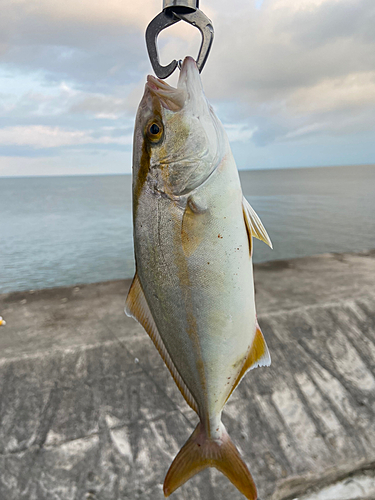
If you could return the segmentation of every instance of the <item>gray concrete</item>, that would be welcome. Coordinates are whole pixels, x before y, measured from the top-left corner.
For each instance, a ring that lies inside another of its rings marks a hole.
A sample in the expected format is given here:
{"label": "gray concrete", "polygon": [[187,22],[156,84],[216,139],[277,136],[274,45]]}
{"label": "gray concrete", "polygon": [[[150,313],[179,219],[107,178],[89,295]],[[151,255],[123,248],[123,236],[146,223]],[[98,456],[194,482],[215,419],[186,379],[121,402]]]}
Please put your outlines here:
{"label": "gray concrete", "polygon": [[[163,499],[162,482],[172,459],[195,427],[197,419],[179,393],[150,340],[139,325],[124,315],[123,308],[129,281],[118,281],[77,287],[13,293],[0,296],[0,313],[8,323],[0,331],[0,500],[78,500]],[[262,500],[331,500],[337,493],[341,500],[375,499],[375,255],[375,251],[359,254],[328,255],[255,265],[256,293],[259,321],[271,351],[272,367],[257,369],[247,375],[227,405],[223,417],[224,423],[251,468]],[[225,478],[214,470],[207,470],[192,479],[171,497],[176,499],[239,500],[243,498]]]}

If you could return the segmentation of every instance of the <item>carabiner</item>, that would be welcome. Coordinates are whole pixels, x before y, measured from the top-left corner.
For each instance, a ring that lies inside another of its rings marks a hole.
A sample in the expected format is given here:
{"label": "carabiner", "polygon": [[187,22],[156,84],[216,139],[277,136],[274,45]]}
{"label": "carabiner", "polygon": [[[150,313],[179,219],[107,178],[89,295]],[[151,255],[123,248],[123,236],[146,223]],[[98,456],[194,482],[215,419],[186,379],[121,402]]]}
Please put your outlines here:
{"label": "carabiner", "polygon": [[199,0],[164,0],[164,10],[154,18],[147,27],[146,34],[146,44],[151,63],[156,75],[161,79],[165,79],[172,74],[178,65],[178,61],[174,60],[166,66],[161,66],[157,46],[157,37],[162,30],[182,20],[198,28],[202,35],[202,41],[196,62],[200,73],[206,62],[213,42],[214,32],[212,23],[202,11],[198,8]]}

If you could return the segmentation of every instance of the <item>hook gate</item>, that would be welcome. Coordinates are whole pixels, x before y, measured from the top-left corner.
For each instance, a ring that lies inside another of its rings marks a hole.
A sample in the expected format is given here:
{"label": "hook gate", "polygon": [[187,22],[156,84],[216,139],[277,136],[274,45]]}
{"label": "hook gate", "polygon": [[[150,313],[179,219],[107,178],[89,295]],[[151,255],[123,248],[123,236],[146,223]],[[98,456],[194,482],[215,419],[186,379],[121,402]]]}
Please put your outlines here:
{"label": "hook gate", "polygon": [[208,17],[198,8],[199,4],[199,0],[164,0],[163,11],[156,16],[149,24],[146,31],[146,44],[150,60],[155,73],[160,79],[165,79],[173,73],[178,65],[178,61],[174,60],[165,66],[160,64],[159,56],[157,46],[157,38],[160,32],[166,28],[182,20],[198,28],[202,35],[202,41],[196,62],[199,72],[201,72],[206,62],[213,42],[214,32],[212,23]]}

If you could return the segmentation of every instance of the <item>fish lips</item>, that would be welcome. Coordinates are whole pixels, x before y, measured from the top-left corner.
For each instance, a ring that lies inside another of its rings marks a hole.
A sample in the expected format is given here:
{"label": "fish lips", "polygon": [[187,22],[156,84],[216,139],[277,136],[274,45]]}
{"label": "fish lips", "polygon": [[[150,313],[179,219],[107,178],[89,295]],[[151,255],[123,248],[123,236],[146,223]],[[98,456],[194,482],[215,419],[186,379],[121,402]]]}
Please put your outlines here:
{"label": "fish lips", "polygon": [[177,88],[186,89],[188,93],[191,100],[193,96],[198,97],[203,95],[203,88],[201,80],[199,71],[197,65],[195,61],[192,57],[188,56],[184,60],[181,69]]}
{"label": "fish lips", "polygon": [[183,107],[188,106],[201,101],[203,95],[203,89],[198,69],[195,60],[189,56],[184,59],[184,61],[182,65],[178,82],[177,88],[172,87],[164,81],[149,74],[147,78],[146,88],[159,99],[164,108],[168,109],[174,112],[180,111]]}
{"label": "fish lips", "polygon": [[186,99],[186,92],[181,89],[172,87],[165,82],[149,74],[147,77],[146,89],[159,100],[161,104],[164,108],[174,112],[180,111],[184,106]]}

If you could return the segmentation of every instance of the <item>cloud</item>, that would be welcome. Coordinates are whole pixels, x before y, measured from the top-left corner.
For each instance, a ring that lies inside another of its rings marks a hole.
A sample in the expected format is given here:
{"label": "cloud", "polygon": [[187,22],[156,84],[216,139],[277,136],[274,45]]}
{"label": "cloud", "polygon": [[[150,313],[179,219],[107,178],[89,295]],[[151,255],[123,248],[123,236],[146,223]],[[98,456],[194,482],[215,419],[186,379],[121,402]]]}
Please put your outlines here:
{"label": "cloud", "polygon": [[143,42],[144,38],[144,30],[150,20],[150,15],[157,14],[158,6],[151,0],[142,0],[142,4],[112,0],[106,2],[83,0],[68,0],[61,2],[54,0],[9,0],[0,17],[0,63],[13,70],[17,68],[25,72],[43,71],[45,79],[58,83],[63,79],[68,80],[81,87],[103,87],[128,81],[143,74],[148,64]]}
{"label": "cloud", "polygon": [[99,118],[117,119],[119,115],[127,111],[127,99],[115,98],[110,96],[96,95],[90,95],[73,104],[70,108],[70,111],[74,113],[84,113],[93,114]]}
{"label": "cloud", "polygon": [[[310,9],[301,9],[300,3],[293,0],[282,0],[265,3],[260,12],[249,6],[245,12],[234,9],[226,18],[219,19],[218,33],[210,60],[211,75],[208,80],[210,91],[218,98],[227,97],[234,87],[242,99],[251,103],[257,100],[264,101],[281,98],[296,88],[313,85],[323,79],[344,76],[353,72],[366,71],[375,67],[374,41],[365,36],[369,20],[375,16],[375,4],[366,0],[326,0],[317,2],[313,0],[305,0],[302,4]],[[337,18],[344,19],[348,25],[345,30]],[[217,77],[221,74],[220,85],[217,85]],[[228,37],[235,30],[236,35]],[[356,22],[350,23],[354,16]],[[322,30],[327,35],[322,37]],[[325,28],[322,28],[323,19]]]}
{"label": "cloud", "polygon": [[114,129],[111,126],[101,130],[101,134],[96,133],[94,137],[94,131],[86,130],[68,130],[57,127],[51,127],[37,125],[33,126],[21,126],[7,127],[0,129],[0,145],[28,146],[34,148],[56,148],[64,146],[73,146],[89,144],[116,144],[129,146],[132,142],[132,134],[124,135],[112,134]]}
{"label": "cloud", "polygon": [[253,137],[254,133],[257,131],[257,127],[250,130],[246,124],[224,124],[225,129],[227,133],[228,139],[232,142],[246,142]]}
{"label": "cloud", "polygon": [[[299,141],[305,136],[322,132],[329,134],[346,133],[352,125],[352,133],[362,130],[373,130],[373,121],[369,120],[366,109],[374,106],[375,34],[375,3],[371,0],[276,0],[263,3],[260,9],[250,3],[240,9],[232,8],[225,18],[221,16],[217,25],[217,35],[210,60],[204,75],[206,93],[214,97],[215,102],[230,101],[233,109],[232,116],[226,117],[233,122],[237,114],[238,120],[247,121],[249,129],[258,126],[251,139],[260,147],[265,147],[275,141]],[[345,127],[340,127],[339,123],[345,123]]]}
{"label": "cloud", "polygon": [[338,109],[357,110],[369,106],[375,106],[375,71],[369,71],[367,72],[352,73],[342,77],[325,79],[314,85],[297,89],[290,98],[289,104],[296,112],[303,113],[317,113],[333,111]]}
{"label": "cloud", "polygon": [[95,30],[99,36],[127,29],[136,30],[143,30],[152,15],[157,15],[159,6],[152,0],[142,0],[142,2],[126,2],[119,0],[108,0],[104,3],[100,0],[65,0],[61,2],[57,0],[8,0],[6,8],[2,9],[2,15],[0,23],[2,39],[6,41],[11,38],[20,41],[24,39],[47,42],[59,40],[63,34],[64,28],[69,28],[63,39],[65,44],[69,39],[74,40],[79,31],[89,32]]}
{"label": "cloud", "polygon": [[[215,39],[210,57],[202,74],[205,92],[225,124],[237,158],[247,166],[272,166],[324,161],[311,153],[319,149],[326,152],[327,163],[343,163],[347,156],[343,144],[354,144],[362,138],[358,158],[370,158],[373,153],[375,98],[375,1],[368,0],[233,0],[231,4],[223,0],[207,0],[200,6],[214,22]],[[113,155],[121,147],[127,156],[135,112],[143,92],[146,73],[151,71],[144,40],[144,31],[150,20],[160,11],[161,3],[154,0],[140,0],[136,2],[88,0],[7,0],[0,19],[0,141],[7,155],[32,155],[61,154],[81,148],[80,160],[69,157],[70,162],[89,164],[89,152],[112,148]],[[158,40],[162,63],[197,54],[201,40],[199,30],[181,22],[161,33]],[[247,158],[248,150],[252,153],[253,163]],[[176,84],[177,72],[169,80]],[[332,149],[326,141],[332,141]]]}

